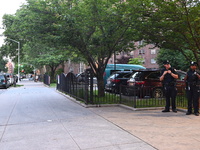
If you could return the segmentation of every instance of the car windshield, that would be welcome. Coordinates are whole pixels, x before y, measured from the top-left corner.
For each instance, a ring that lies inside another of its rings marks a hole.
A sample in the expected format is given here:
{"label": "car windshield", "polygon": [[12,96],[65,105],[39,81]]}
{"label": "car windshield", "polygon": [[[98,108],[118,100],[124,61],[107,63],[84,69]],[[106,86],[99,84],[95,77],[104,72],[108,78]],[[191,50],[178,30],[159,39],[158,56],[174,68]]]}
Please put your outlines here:
{"label": "car windshield", "polygon": [[113,78],[111,79],[118,78],[129,78],[132,72],[128,73],[130,72],[123,72],[121,73],[117,73],[113,74],[108,78]]}
{"label": "car windshield", "polygon": [[113,74],[108,78],[113,78],[111,79],[117,78],[119,74]]}
{"label": "car windshield", "polygon": [[144,76],[142,72],[135,72],[131,77],[132,79],[133,77],[136,81],[141,80],[142,80],[143,76]]}
{"label": "car windshield", "polygon": [[147,79],[159,79],[160,75],[160,72],[151,72],[147,77]]}

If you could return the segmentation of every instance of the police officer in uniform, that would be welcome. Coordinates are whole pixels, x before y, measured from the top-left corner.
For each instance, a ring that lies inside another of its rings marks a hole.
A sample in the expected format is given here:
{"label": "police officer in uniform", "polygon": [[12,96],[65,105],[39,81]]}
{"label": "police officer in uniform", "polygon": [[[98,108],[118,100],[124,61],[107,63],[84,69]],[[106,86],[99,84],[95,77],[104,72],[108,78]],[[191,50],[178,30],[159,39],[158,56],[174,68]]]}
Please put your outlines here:
{"label": "police officer in uniform", "polygon": [[186,76],[185,77],[186,87],[186,91],[188,102],[188,109],[186,115],[188,115],[192,114],[192,107],[194,107],[194,114],[197,116],[199,116],[199,87],[198,83],[200,78],[200,76],[196,69],[197,69],[197,63],[195,62],[191,62],[190,65],[190,70],[188,71]]}
{"label": "police officer in uniform", "polygon": [[172,111],[176,113],[177,112],[176,105],[176,97],[177,93],[176,84],[176,80],[178,77],[178,75],[176,71],[171,66],[168,60],[163,62],[164,68],[161,72],[160,81],[162,81],[165,93],[166,100],[166,104],[165,109],[161,112],[170,112],[170,98],[172,102]]}

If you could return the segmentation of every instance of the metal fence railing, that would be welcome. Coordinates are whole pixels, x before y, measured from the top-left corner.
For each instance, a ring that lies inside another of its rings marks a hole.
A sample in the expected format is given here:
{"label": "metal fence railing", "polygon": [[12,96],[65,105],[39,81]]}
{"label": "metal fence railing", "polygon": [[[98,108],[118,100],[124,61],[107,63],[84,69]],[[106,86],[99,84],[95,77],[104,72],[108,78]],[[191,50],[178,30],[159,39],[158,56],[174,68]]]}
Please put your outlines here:
{"label": "metal fence railing", "polygon": [[[158,88],[157,91],[151,89],[153,89],[152,87],[148,87],[137,89],[137,93],[136,91],[131,93],[131,94],[126,92],[127,86],[120,86],[120,92],[116,94],[117,93],[106,92],[105,90],[105,96],[103,97],[98,97],[98,89],[97,84],[93,82],[93,77],[91,72],[87,71],[86,72],[84,81],[79,81],[76,76],[72,73],[68,73],[67,75],[63,74],[58,75],[57,78],[57,90],[67,94],[75,98],[76,100],[81,101],[87,105],[88,104],[98,105],[107,104],[123,104],[132,107],[136,108],[153,107],[164,107],[165,105],[165,98],[164,93],[161,93]],[[185,91],[183,86],[182,92],[177,94],[176,102],[177,106],[177,107],[186,108],[187,106],[187,100],[184,91]]]}
{"label": "metal fence railing", "polygon": [[46,75],[42,75],[44,76],[40,79],[42,79],[44,84],[50,86],[50,76],[45,74]]}

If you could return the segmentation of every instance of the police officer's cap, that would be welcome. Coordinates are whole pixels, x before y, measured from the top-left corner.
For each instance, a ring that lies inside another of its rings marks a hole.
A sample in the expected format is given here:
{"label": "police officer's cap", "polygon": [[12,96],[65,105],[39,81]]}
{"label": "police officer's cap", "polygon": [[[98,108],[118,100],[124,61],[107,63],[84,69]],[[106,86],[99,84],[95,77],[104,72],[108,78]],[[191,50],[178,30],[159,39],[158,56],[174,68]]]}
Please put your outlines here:
{"label": "police officer's cap", "polygon": [[194,66],[197,65],[197,62],[193,62],[193,60],[190,64],[190,66]]}
{"label": "police officer's cap", "polygon": [[169,64],[171,63],[167,60],[166,59],[163,63],[163,65]]}

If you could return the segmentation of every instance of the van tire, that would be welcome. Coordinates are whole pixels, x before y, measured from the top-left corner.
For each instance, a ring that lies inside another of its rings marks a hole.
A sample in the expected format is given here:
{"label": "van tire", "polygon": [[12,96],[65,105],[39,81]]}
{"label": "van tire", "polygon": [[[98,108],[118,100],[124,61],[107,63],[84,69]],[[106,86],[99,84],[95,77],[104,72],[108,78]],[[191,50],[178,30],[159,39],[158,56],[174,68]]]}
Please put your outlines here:
{"label": "van tire", "polygon": [[152,97],[157,98],[162,98],[164,94],[163,90],[160,88],[156,88],[153,90]]}

